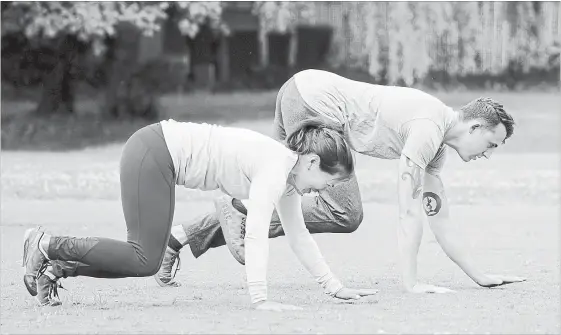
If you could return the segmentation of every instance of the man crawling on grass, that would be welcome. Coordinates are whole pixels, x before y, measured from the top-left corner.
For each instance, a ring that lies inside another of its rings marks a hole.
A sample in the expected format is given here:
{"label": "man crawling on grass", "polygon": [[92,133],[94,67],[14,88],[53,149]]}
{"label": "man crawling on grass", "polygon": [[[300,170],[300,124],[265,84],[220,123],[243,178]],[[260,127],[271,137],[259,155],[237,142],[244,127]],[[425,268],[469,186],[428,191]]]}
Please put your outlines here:
{"label": "man crawling on grass", "polygon": [[[277,95],[273,137],[282,142],[305,120],[318,119],[327,124],[335,124],[356,152],[381,159],[399,159],[398,178],[399,219],[397,233],[402,282],[406,291],[418,293],[450,293],[449,289],[417,281],[417,256],[422,236],[425,214],[438,242],[449,258],[457,264],[474,282],[483,287],[492,287],[526,280],[521,277],[483,274],[470,258],[455,224],[449,217],[449,208],[440,174],[450,147],[466,162],[489,157],[513,134],[514,121],[501,104],[489,98],[479,98],[455,111],[433,96],[414,88],[375,85],[351,80],[329,72],[314,70],[306,70],[296,74],[284,84]],[[238,262],[244,264],[246,255],[244,249],[246,207],[243,200],[222,197],[216,201],[217,210],[192,221],[173,227],[165,258],[156,278],[161,286],[179,286],[172,269],[182,247],[188,244],[195,257],[199,257],[209,249],[226,244]],[[312,233],[351,233],[362,223],[363,213],[358,182],[354,174],[350,180],[321,191],[317,196],[302,197],[302,209],[307,229]],[[274,212],[269,232],[271,238],[284,235],[278,215]],[[310,192],[304,189],[301,193]]]}

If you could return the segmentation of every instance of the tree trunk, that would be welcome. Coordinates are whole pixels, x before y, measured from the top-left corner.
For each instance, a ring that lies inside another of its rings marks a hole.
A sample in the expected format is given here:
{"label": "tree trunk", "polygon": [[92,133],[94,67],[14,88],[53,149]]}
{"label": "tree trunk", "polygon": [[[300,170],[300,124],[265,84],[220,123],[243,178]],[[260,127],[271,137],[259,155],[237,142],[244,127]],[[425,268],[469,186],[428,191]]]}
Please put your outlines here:
{"label": "tree trunk", "polygon": [[109,79],[106,87],[105,98],[105,111],[110,118],[117,118],[121,115],[127,113],[122,109],[127,108],[121,103],[122,97],[127,95],[126,90],[127,82],[127,78],[130,77],[130,68],[134,66],[134,63],[130,63],[130,55],[127,55],[127,48],[122,46],[122,42],[123,38],[120,37],[122,31],[118,29],[118,33],[110,48],[110,55],[109,55],[111,66],[110,64]]}
{"label": "tree trunk", "polygon": [[57,62],[53,70],[43,76],[42,84],[43,88],[41,98],[36,112],[41,115],[64,114],[74,114],[74,91],[72,88],[72,79],[70,73],[74,62],[78,55],[78,43],[74,36],[67,36],[62,38],[59,45],[57,55]]}
{"label": "tree trunk", "polygon": [[158,115],[156,100],[156,95],[153,90],[146,81],[148,68],[141,69],[138,63],[138,50],[140,35],[138,29],[129,24],[122,24],[117,27],[117,35],[111,46],[109,55],[111,64],[110,78],[106,88],[105,97],[105,112],[108,117],[114,119],[132,118],[156,119]]}
{"label": "tree trunk", "polygon": [[259,21],[258,35],[259,47],[259,64],[262,68],[266,68],[269,64],[269,46],[268,33],[265,26],[265,18],[260,18]]}

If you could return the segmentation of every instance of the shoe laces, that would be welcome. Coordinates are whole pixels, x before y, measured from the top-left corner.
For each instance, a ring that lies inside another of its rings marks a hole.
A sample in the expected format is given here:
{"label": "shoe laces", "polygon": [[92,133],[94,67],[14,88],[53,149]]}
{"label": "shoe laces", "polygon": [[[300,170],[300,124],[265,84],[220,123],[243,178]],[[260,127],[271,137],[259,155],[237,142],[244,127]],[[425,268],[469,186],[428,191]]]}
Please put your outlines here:
{"label": "shoe laces", "polygon": [[174,260],[177,260],[177,265],[175,270],[171,278],[175,278],[176,274],[180,269],[181,265],[181,260],[179,254],[179,252],[176,253],[171,256],[170,262],[174,262]]}
{"label": "shoe laces", "polygon": [[246,217],[243,217],[241,221],[241,234],[243,238],[245,238],[246,230]]}
{"label": "shoe laces", "polygon": [[38,271],[36,277],[36,279],[40,279],[38,278],[45,273],[49,265],[51,265],[52,264],[48,261],[45,261],[41,266]]}
{"label": "shoe laces", "polygon": [[58,288],[64,289],[66,290],[61,284],[58,279],[56,280],[51,280],[49,277],[49,295],[48,293],[49,299],[51,299],[55,298],[60,299],[58,293]]}
{"label": "shoe laces", "polygon": [[[49,299],[53,299],[53,297],[59,299],[58,288],[60,288],[66,290],[62,285],[60,281],[58,276],[55,280],[50,279],[49,277],[48,291],[48,295]],[[36,279],[37,279],[41,276],[44,275],[49,265],[51,265],[50,261],[45,261],[42,265],[38,271]]]}

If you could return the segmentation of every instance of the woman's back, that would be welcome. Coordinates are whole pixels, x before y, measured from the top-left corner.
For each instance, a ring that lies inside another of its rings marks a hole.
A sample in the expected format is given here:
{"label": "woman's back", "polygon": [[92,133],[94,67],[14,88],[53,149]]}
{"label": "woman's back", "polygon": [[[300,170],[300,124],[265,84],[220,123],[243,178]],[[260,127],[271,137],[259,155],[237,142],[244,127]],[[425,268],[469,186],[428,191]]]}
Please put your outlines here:
{"label": "woman's back", "polygon": [[171,119],[161,122],[166,143],[173,161],[176,173],[176,184],[194,189],[211,190],[219,189],[226,194],[243,199],[248,197],[251,180],[258,173],[274,167],[286,166],[280,170],[285,171],[284,181],[297,159],[297,155],[293,153],[282,144],[269,137],[248,129],[218,126],[204,123],[177,122]]}

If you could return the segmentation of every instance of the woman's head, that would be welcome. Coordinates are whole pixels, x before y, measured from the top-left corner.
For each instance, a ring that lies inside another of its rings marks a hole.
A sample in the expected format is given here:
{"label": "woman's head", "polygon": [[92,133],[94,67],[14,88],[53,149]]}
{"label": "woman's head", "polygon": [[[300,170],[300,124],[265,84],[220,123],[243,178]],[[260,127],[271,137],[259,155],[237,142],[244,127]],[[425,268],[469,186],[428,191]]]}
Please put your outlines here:
{"label": "woman's head", "polygon": [[342,133],[334,129],[334,127],[315,120],[307,120],[301,124],[299,128],[287,137],[286,144],[288,148],[299,155],[298,162],[292,171],[293,181],[293,185],[300,194],[312,191],[319,191],[348,179],[354,171],[354,163],[351,150]]}

